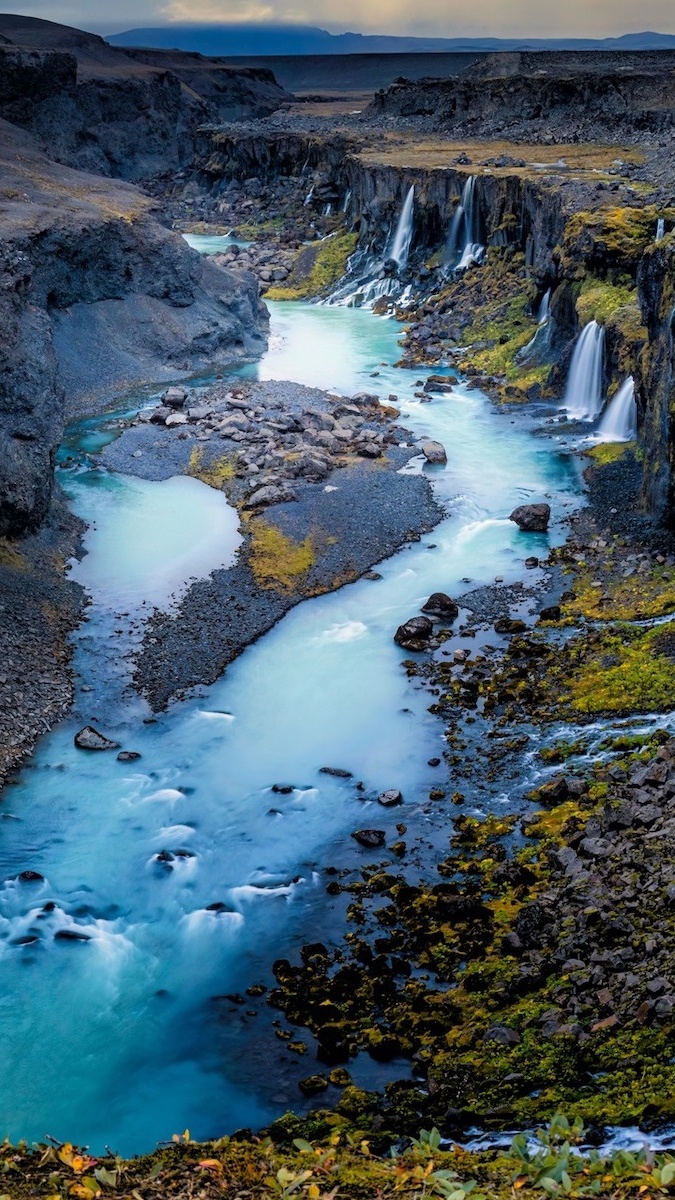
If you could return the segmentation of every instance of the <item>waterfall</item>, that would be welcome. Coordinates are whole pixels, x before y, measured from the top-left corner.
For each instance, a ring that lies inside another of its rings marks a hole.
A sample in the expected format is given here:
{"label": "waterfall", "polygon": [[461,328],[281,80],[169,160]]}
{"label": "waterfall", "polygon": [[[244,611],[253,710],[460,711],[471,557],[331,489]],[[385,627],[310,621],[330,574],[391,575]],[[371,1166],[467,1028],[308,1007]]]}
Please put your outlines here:
{"label": "waterfall", "polygon": [[332,204],[328,203],[324,212],[324,217],[329,217],[332,213]]}
{"label": "waterfall", "polygon": [[610,402],[597,430],[597,439],[603,442],[613,442],[632,441],[637,435],[637,411],[634,380],[630,375],[624,382]]}
{"label": "waterfall", "polygon": [[542,359],[545,353],[550,347],[553,325],[550,314],[551,289],[548,289],[541,301],[537,314],[538,326],[533,337],[516,356],[516,361],[522,365],[538,359]]}
{"label": "waterfall", "polygon": [[551,289],[548,289],[544,295],[541,302],[537,316],[538,325],[541,326],[548,322],[550,314]]}
{"label": "waterfall", "polygon": [[345,195],[344,204],[343,202],[342,212],[346,214],[347,213],[352,196],[352,190],[348,189]]}
{"label": "waterfall", "polygon": [[407,263],[409,251],[413,233],[414,201],[414,186],[411,186],[406,197],[389,250],[388,257],[395,260],[400,268],[404,268]]}
{"label": "waterfall", "polygon": [[661,217],[657,221],[656,235],[655,239],[657,242],[663,239],[665,235],[665,218]]}
{"label": "waterfall", "polygon": [[464,270],[476,263],[482,263],[484,256],[484,248],[479,241],[480,233],[480,217],[476,194],[476,175],[467,177],[460,201],[453,216],[446,244],[445,259],[446,265],[455,270]]}
{"label": "waterfall", "polygon": [[605,337],[604,328],[594,320],[586,325],[579,338],[573,356],[563,406],[570,418],[580,420],[593,420],[599,415],[602,405],[602,392],[604,361],[604,345]]}
{"label": "waterfall", "polygon": [[313,199],[315,190],[313,185],[304,200],[304,207],[308,207],[311,203]]}

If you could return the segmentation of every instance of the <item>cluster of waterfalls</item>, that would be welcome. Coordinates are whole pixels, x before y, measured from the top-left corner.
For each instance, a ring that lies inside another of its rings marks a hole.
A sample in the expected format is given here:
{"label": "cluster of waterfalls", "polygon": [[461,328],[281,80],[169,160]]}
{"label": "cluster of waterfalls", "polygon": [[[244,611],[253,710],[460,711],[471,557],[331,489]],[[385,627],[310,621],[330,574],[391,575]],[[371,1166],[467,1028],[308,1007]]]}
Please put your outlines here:
{"label": "cluster of waterfalls", "polygon": [[[415,189],[412,185],[407,192],[396,223],[382,254],[374,254],[368,249],[358,250],[351,258],[345,282],[332,296],[329,303],[342,306],[371,308],[383,298],[404,305],[410,293],[410,284],[405,280],[414,236]],[[468,176],[452,218],[443,256],[443,270],[449,274],[463,272],[473,265],[484,263],[486,250],[481,241],[481,220],[475,176]],[[352,196],[348,193],[345,208]]]}
{"label": "cluster of waterfalls", "polygon": [[[605,402],[604,385],[605,329],[596,320],[592,320],[584,328],[576,344],[571,364],[563,405],[568,417],[574,420],[593,422],[601,415]],[[637,414],[634,379],[629,375],[608,404],[595,434],[596,439],[605,442],[628,441],[635,439],[637,429]]]}

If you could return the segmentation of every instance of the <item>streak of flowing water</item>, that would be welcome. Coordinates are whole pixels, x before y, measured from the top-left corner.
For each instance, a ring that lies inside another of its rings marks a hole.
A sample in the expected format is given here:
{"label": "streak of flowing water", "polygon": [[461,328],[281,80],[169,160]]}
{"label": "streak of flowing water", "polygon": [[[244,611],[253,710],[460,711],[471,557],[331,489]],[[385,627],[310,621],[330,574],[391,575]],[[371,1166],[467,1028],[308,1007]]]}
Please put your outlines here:
{"label": "streak of flowing water", "polygon": [[659,217],[657,221],[655,240],[658,242],[664,238],[665,234],[665,218]]}
{"label": "streak of flowing water", "polygon": [[414,186],[411,186],[408,192],[395,230],[388,255],[398,263],[399,268],[404,268],[407,264],[411,244],[414,230]]}
{"label": "streak of flowing water", "polygon": [[550,313],[551,289],[548,289],[545,293],[542,299],[537,316],[539,326],[543,325],[549,321]]}
{"label": "streak of flowing water", "polygon": [[633,440],[637,434],[637,411],[634,381],[633,377],[629,376],[620,387],[616,394],[609,403],[598,428],[596,436],[599,441],[606,442],[620,442]]}
{"label": "streak of flowing water", "polygon": [[446,243],[445,260],[448,267],[454,270],[463,271],[472,265],[482,263],[486,251],[480,241],[480,214],[476,191],[476,176],[468,176],[464,186],[461,199],[454,213]]}
{"label": "streak of flowing water", "polygon": [[570,418],[580,420],[594,420],[601,411],[603,399],[604,349],[605,335],[604,328],[594,320],[586,325],[577,341],[572,360],[563,406]]}
{"label": "streak of flowing water", "polygon": [[[96,496],[95,527],[88,536],[89,556],[78,569],[91,591],[90,617],[78,637],[75,663],[80,686],[73,716],[44,740],[5,801],[0,894],[0,1040],[3,1050],[0,1134],[37,1140],[46,1134],[129,1154],[188,1127],[196,1138],[263,1122],[299,1101],[266,1043],[260,1048],[254,1019],[216,999],[268,976],[270,962],[304,935],[330,936],[330,911],[316,872],[336,859],[354,827],[390,820],[358,797],[350,783],[319,773],[322,765],[345,767],[366,784],[366,797],[392,786],[400,788],[412,813],[433,782],[427,759],[442,750],[442,725],[427,712],[428,696],[407,679],[391,634],[434,591],[462,592],[464,576],[478,585],[501,575],[508,583],[525,577],[524,557],[546,552],[560,534],[524,535],[505,517],[517,503],[547,496],[557,515],[576,503],[579,463],[494,410],[483,395],[462,385],[428,405],[414,399],[416,373],[381,366],[398,358],[398,326],[357,310],[298,305],[272,307],[272,348],[253,374],[353,392],[397,393],[410,439],[436,437],[449,448],[449,465],[432,471],[436,495],[449,512],[430,538],[404,548],[381,566],[381,582],[362,581],[301,605],[243,655],[217,684],[144,725],[146,710],[110,683],[110,657],[124,650],[125,623],[182,585],[181,575],[205,571],[233,552],[233,531],[224,528],[195,562],[175,564],[173,549],[187,540],[181,521],[211,525],[226,513],[202,512],[199,487],[178,512],[162,499],[161,484],[142,485],[94,471],[62,472],[76,510],[87,515]],[[132,763],[75,750],[72,734],[89,720],[142,758]],[[114,553],[131,560],[109,576],[105,558]],[[271,794],[275,782],[293,786],[289,795]],[[152,570],[140,570],[137,560],[152,552]],[[27,869],[44,876],[32,883],[18,878]],[[85,424],[82,439],[91,445],[92,423]],[[122,513],[128,541],[119,547]],[[118,593],[119,569],[128,572]]]}

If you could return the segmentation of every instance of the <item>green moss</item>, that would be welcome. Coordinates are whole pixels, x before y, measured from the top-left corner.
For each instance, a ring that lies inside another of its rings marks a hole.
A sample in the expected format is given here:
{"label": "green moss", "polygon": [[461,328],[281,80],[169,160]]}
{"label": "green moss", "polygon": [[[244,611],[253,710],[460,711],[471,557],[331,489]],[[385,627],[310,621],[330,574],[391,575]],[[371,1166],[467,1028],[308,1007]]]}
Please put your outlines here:
{"label": "green moss", "polygon": [[202,449],[194,447],[191,453],[187,473],[191,476],[198,479],[217,490],[223,490],[226,484],[234,478],[236,473],[236,455],[223,456],[204,465]]}
{"label": "green moss", "polygon": [[288,281],[282,285],[274,285],[267,290],[266,295],[269,300],[297,300],[314,298],[328,293],[346,272],[348,259],[354,251],[358,240],[356,234],[342,233],[328,237],[317,243],[302,248],[299,252]]}
{"label": "green moss", "polygon": [[582,326],[594,319],[603,325],[619,310],[627,306],[633,306],[636,298],[635,286],[629,278],[622,282],[614,283],[590,275],[583,281],[576,304],[577,315]]}
{"label": "green moss", "polygon": [[635,442],[625,443],[601,443],[585,451],[586,455],[591,458],[597,466],[603,466],[617,462],[625,456],[628,451],[634,452],[635,448]]}
{"label": "green moss", "polygon": [[617,627],[604,632],[597,645],[574,674],[570,682],[568,698],[573,710],[587,714],[612,713],[634,713],[662,711],[675,707],[675,672],[673,635],[659,628],[643,631]]}
{"label": "green moss", "polygon": [[257,516],[252,520],[250,529],[251,541],[249,556],[249,562],[255,578],[261,587],[280,591],[284,593],[294,592],[315,561],[315,549],[313,539],[309,536],[299,543],[282,533],[280,529]]}

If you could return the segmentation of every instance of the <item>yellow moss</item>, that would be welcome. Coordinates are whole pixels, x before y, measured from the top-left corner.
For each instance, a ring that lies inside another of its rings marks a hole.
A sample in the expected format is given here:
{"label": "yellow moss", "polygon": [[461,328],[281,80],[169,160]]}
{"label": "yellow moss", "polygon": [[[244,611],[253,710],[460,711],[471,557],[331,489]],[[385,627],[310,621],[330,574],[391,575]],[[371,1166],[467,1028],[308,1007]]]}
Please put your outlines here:
{"label": "yellow moss", "polygon": [[316,556],[313,538],[308,536],[301,542],[297,542],[284,534],[275,526],[258,517],[250,524],[251,542],[249,560],[251,568],[258,583],[264,588],[277,590],[286,593],[293,592],[314,563]]}
{"label": "yellow moss", "polygon": [[635,301],[635,285],[629,280],[617,284],[602,280],[590,275],[583,282],[576,305],[577,313],[582,326],[593,320],[605,324],[618,309],[631,304]]}
{"label": "yellow moss", "polygon": [[187,473],[191,476],[200,480],[209,486],[217,490],[223,490],[225,484],[233,479],[236,473],[236,456],[228,455],[213,461],[206,466],[203,462],[203,451],[195,446],[191,452]]}
{"label": "yellow moss", "polygon": [[634,451],[635,447],[635,443],[622,442],[624,443],[601,443],[591,448],[586,451],[587,456],[593,459],[594,463],[599,466],[602,466],[616,462],[623,458],[628,450]]}
{"label": "yellow moss", "polygon": [[27,564],[24,557],[8,539],[0,538],[0,568],[8,568],[14,570],[27,570]]}
{"label": "yellow moss", "polygon": [[636,634],[632,630],[610,633],[591,657],[579,667],[570,683],[567,699],[575,711],[589,714],[609,712],[630,713],[664,711],[675,707],[675,665],[667,640],[673,636],[658,629]]}
{"label": "yellow moss", "polygon": [[272,300],[297,300],[313,298],[326,293],[336,284],[346,271],[348,259],[355,250],[358,238],[356,234],[348,233],[340,233],[325,239],[318,244],[304,247],[299,251],[289,280],[284,285],[274,285],[266,291],[266,298]]}

